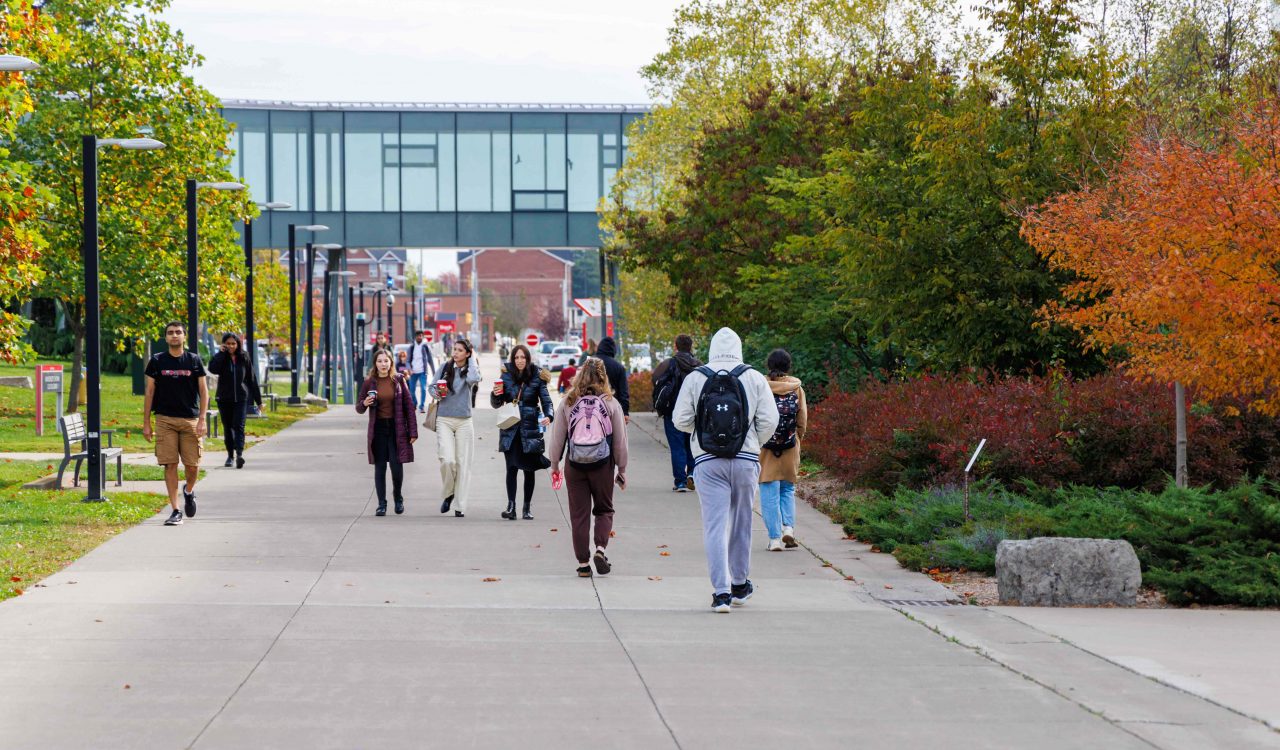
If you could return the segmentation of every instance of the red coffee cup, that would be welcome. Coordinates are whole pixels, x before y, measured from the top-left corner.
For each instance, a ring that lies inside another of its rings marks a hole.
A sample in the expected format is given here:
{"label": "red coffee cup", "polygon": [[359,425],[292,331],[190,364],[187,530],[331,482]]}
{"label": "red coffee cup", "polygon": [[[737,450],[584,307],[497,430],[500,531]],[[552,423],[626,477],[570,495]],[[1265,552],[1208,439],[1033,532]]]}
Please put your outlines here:
{"label": "red coffee cup", "polygon": [[448,381],[441,378],[436,385],[438,393],[442,398],[447,395],[448,389]]}

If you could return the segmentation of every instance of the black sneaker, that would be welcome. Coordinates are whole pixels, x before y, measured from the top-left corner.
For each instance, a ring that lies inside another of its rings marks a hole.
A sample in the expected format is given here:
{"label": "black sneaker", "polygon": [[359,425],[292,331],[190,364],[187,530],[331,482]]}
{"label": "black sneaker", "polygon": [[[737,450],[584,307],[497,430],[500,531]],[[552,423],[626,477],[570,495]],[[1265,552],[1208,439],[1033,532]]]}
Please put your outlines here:
{"label": "black sneaker", "polygon": [[440,510],[442,514],[448,512],[454,499],[454,495],[450,495],[442,502]]}
{"label": "black sneaker", "polygon": [[714,612],[721,613],[727,613],[731,611],[731,595],[728,593],[718,593],[713,595],[712,608]]}
{"label": "black sneaker", "polygon": [[731,590],[731,602],[733,606],[740,606],[744,604],[750,599],[754,592],[754,587],[749,578],[745,583],[732,585]]}
{"label": "black sneaker", "polygon": [[689,492],[688,487],[684,484],[680,484],[673,487],[673,492],[680,493],[685,493]]}
{"label": "black sneaker", "polygon": [[603,551],[597,550],[593,557],[596,570],[599,575],[606,575],[610,573],[611,569],[611,565],[608,560]]}
{"label": "black sneaker", "polygon": [[465,514],[461,511],[455,511],[454,513],[455,517],[461,518],[465,516]]}
{"label": "black sneaker", "polygon": [[244,467],[245,461],[242,455],[237,455],[235,465],[238,470]]}
{"label": "black sneaker", "polygon": [[181,511],[177,509],[174,509],[168,519],[164,523],[165,526],[181,525],[183,524],[183,516]]}
{"label": "black sneaker", "polygon": [[397,514],[404,514],[404,502],[403,498],[396,498],[394,501],[394,512]]}
{"label": "black sneaker", "polygon": [[224,466],[229,468],[233,466],[234,461],[234,457],[229,455],[225,461]]}
{"label": "black sneaker", "polygon": [[592,570],[590,565],[586,564],[581,566],[577,568],[577,573],[579,577],[591,578],[592,574]]}
{"label": "black sneaker", "polygon": [[196,516],[197,508],[195,498],[195,493],[188,491],[187,487],[184,483],[182,490],[184,500],[185,513],[188,518]]}

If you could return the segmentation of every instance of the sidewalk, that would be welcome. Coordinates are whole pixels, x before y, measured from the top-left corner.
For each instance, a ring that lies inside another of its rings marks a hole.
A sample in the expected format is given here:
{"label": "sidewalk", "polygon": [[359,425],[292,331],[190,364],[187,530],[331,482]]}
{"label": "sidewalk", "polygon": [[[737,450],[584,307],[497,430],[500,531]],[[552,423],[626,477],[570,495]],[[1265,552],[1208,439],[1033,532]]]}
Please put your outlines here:
{"label": "sidewalk", "polygon": [[[892,747],[1072,748],[1277,747],[1280,737],[1262,724],[1078,650],[1079,662],[1043,657],[1089,693],[1110,692],[1115,706],[1142,705],[1143,713],[1100,711],[1062,685],[1000,662],[998,648],[952,642],[919,621],[960,614],[976,640],[1022,650],[1027,639],[1005,615],[968,606],[886,605],[880,599],[918,602],[943,599],[934,583],[840,538],[840,529],[805,507],[796,525],[808,549],[766,554],[759,535],[753,560],[756,598],[727,616],[710,613],[696,494],[671,494],[667,457],[661,445],[634,424],[629,489],[618,496],[611,576],[577,579],[564,503],[541,472],[531,521],[505,521],[502,463],[489,410],[477,418],[476,479],[467,519],[441,515],[433,433],[422,432],[415,463],[407,467],[407,514],[374,518],[371,472],[364,455],[364,418],[341,406],[292,426],[247,452],[244,471],[212,471],[199,488],[200,513],[182,527],[165,528],[159,516],[112,540],[23,596],[0,604],[0,747],[292,748],[507,747],[553,748]],[[1036,642],[1072,649],[1041,633]]]}

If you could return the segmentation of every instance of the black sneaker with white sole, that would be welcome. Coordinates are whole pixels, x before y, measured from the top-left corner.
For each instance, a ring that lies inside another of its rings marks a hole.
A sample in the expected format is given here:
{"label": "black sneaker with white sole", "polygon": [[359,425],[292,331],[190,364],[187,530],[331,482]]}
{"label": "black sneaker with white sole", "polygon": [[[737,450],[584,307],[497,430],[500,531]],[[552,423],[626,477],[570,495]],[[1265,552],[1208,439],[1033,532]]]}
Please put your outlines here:
{"label": "black sneaker with white sole", "polygon": [[731,611],[731,595],[728,593],[717,593],[713,595],[712,610],[718,613],[727,613]]}
{"label": "black sneaker with white sole", "polygon": [[749,579],[742,584],[733,584],[731,587],[731,602],[733,606],[740,606],[744,604],[750,599],[754,592],[754,586]]}
{"label": "black sneaker with white sole", "polygon": [[603,551],[597,550],[594,554],[593,558],[596,571],[599,575],[606,575],[610,573],[611,569],[611,565],[608,560]]}
{"label": "black sneaker with white sole", "polygon": [[164,523],[165,526],[181,525],[183,524],[183,515],[181,510],[174,509],[168,519]]}
{"label": "black sneaker with white sole", "polygon": [[195,498],[195,493],[188,491],[187,487],[184,483],[182,490],[184,500],[185,515],[189,518],[196,516],[197,508]]}

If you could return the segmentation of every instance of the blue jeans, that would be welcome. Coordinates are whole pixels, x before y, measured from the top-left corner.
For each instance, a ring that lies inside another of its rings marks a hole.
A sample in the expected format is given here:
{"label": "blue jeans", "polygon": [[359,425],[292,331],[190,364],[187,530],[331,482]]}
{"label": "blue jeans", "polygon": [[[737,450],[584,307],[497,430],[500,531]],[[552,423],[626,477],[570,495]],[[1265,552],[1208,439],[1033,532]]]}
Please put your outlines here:
{"label": "blue jeans", "polygon": [[425,408],[427,401],[427,391],[428,375],[425,371],[421,373],[411,373],[409,382],[410,391],[415,403],[418,408]]}
{"label": "blue jeans", "polygon": [[780,480],[760,484],[760,499],[761,513],[770,539],[780,539],[782,535],[782,526],[794,527],[794,512],[795,508],[794,497],[795,485],[791,482]]}
{"label": "blue jeans", "polygon": [[690,439],[690,434],[678,430],[669,416],[663,419],[666,438],[670,448],[670,452],[674,483],[676,487],[686,485],[688,476],[693,472]]}

